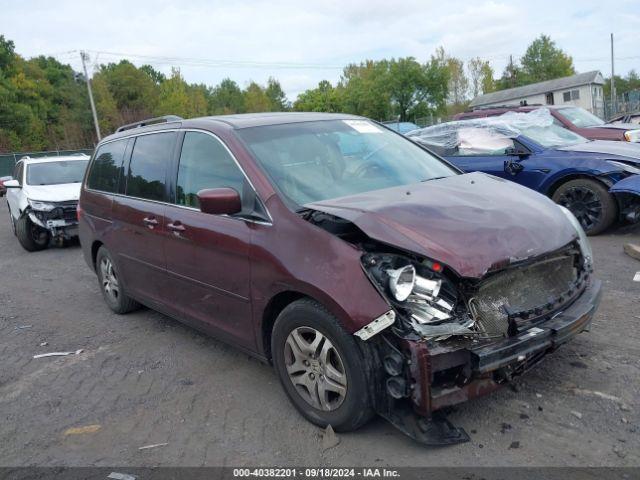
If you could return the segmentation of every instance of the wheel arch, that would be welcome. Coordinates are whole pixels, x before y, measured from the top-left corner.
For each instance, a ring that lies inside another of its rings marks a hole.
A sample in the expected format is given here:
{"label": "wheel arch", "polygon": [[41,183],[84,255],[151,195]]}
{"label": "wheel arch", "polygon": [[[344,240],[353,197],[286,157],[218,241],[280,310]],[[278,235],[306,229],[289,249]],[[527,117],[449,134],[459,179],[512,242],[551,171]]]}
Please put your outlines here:
{"label": "wheel arch", "polygon": [[296,301],[305,298],[310,298],[317,301],[308,295],[298,291],[292,290],[286,290],[278,293],[271,298],[264,309],[262,314],[261,329],[261,342],[265,358],[270,363],[272,362],[271,339],[274,325],[277,318],[280,314],[287,306]]}
{"label": "wheel arch", "polygon": [[570,181],[578,179],[586,179],[596,181],[602,184],[608,190],[613,184],[613,182],[607,181],[606,176],[598,175],[582,172],[579,173],[573,173],[561,176],[561,177],[553,179],[550,184],[546,187],[545,191],[545,195],[552,199],[554,194],[561,185]]}
{"label": "wheel arch", "polygon": [[96,240],[92,243],[91,248],[91,258],[92,264],[94,271],[96,268],[97,254],[99,249],[103,246],[103,242],[100,241],[100,240]]}

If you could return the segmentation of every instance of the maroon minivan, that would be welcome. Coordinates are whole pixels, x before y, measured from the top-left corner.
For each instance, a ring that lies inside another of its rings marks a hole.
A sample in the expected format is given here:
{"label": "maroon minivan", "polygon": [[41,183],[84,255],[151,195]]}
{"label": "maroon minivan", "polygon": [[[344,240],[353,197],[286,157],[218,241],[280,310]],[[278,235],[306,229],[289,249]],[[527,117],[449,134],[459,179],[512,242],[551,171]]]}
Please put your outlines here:
{"label": "maroon minivan", "polygon": [[143,304],[222,339],[273,365],[287,395],[302,414],[313,423],[345,431],[360,427],[376,412],[415,439],[426,444],[449,444],[469,440],[464,430],[452,426],[440,413],[443,408],[489,392],[534,365],[546,354],[588,327],[600,300],[600,282],[592,277],[592,254],[585,234],[571,213],[531,189],[482,173],[464,174],[431,152],[377,123],[356,116],[314,113],[276,113],[221,116],[186,120],[170,116],[125,126],[98,144],[84,180],[78,211],[81,242],[87,263],[96,271],[106,304],[116,313],[127,313]]}

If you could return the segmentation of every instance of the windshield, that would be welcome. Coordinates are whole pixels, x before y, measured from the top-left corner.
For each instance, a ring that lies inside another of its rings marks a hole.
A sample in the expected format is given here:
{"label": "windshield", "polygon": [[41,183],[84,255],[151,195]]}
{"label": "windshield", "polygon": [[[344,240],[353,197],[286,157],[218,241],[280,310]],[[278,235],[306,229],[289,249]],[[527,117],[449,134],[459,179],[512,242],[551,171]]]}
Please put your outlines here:
{"label": "windshield", "polygon": [[560,114],[577,127],[582,128],[602,125],[606,122],[584,109],[577,107],[569,107],[567,108],[562,108],[558,110]]}
{"label": "windshield", "polygon": [[587,139],[565,128],[554,124],[546,126],[539,126],[535,125],[518,127],[522,135],[526,136],[545,147],[559,147],[577,144],[587,142]]}
{"label": "windshield", "polygon": [[26,183],[29,185],[50,185],[61,184],[78,183],[82,181],[89,160],[71,160],[69,161],[59,161],[36,163],[28,165]]}
{"label": "windshield", "polygon": [[333,120],[327,121],[306,122],[241,129],[236,132],[244,141],[280,191],[298,206],[313,202],[370,191],[455,175],[456,171],[412,142],[371,122],[364,120]]}

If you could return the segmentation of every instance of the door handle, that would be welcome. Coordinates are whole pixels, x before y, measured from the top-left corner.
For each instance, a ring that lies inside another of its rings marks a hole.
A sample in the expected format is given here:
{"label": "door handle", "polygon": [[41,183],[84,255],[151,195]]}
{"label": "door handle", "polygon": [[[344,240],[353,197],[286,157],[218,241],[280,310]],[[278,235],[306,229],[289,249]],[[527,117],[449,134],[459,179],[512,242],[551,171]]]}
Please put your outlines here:
{"label": "door handle", "polygon": [[154,217],[145,217],[144,219],[143,217],[143,222],[148,228],[152,229],[159,224],[156,218]]}
{"label": "door handle", "polygon": [[175,232],[182,232],[186,230],[184,226],[181,222],[175,221],[177,222],[167,224],[167,228]]}

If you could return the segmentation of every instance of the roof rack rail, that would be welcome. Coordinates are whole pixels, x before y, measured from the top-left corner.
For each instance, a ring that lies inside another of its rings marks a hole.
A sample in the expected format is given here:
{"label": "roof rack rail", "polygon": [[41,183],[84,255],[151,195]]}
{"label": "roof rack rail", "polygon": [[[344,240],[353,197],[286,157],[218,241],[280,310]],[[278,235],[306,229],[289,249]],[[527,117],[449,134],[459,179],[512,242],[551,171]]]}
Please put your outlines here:
{"label": "roof rack rail", "polygon": [[116,133],[136,128],[144,127],[144,126],[162,123],[168,123],[183,120],[183,118],[179,116],[175,115],[165,115],[167,116],[156,117],[129,124],[124,125],[119,127],[116,131]]}

